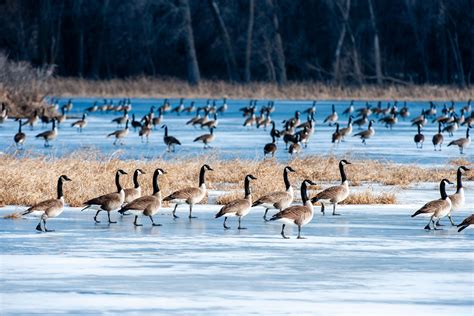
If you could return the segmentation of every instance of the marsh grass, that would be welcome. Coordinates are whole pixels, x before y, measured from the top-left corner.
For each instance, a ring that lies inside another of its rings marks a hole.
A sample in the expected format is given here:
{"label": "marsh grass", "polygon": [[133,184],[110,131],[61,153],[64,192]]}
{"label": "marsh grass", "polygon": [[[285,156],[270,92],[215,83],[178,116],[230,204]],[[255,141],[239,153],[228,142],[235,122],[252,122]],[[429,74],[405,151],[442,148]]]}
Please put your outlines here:
{"label": "marsh grass", "polygon": [[[215,157],[205,156],[182,160],[152,160],[148,161],[128,160],[120,160],[112,156],[107,157],[95,152],[80,153],[80,152],[59,159],[40,157],[17,158],[11,155],[0,156],[1,161],[0,168],[0,205],[31,205],[45,199],[55,198],[57,178],[64,173],[74,181],[65,183],[64,188],[66,202],[73,207],[81,206],[84,201],[100,195],[115,191],[114,176],[117,169],[123,169],[130,174],[122,178],[123,187],[132,187],[132,173],[137,168],[141,168],[147,173],[139,177],[144,195],[152,192],[152,176],[155,168],[163,168],[168,173],[159,179],[163,197],[180,188],[198,185],[199,170],[202,164],[209,163],[215,170],[207,173],[208,189],[230,192],[218,198],[217,203],[224,203],[234,198],[243,196],[243,180],[246,174],[252,174],[259,179],[252,182],[252,190],[255,198],[271,191],[284,190],[282,171],[286,164],[270,159],[262,161],[234,160],[219,160]],[[456,166],[449,165],[444,168],[427,168],[411,165],[400,165],[375,161],[352,160],[353,164],[347,166],[346,170],[349,180],[364,185],[363,183],[405,186],[415,183],[439,181],[443,178],[455,179]],[[332,156],[311,156],[287,162],[298,172],[290,175],[291,182],[297,189],[303,179],[311,179],[319,184],[311,190],[316,190],[340,183],[338,160]],[[348,201],[363,201],[369,204],[375,201],[383,201],[377,203],[387,203],[395,200],[393,196],[368,192],[356,194]],[[474,180],[474,171],[465,175],[466,180]],[[298,200],[300,193],[296,193]]]}

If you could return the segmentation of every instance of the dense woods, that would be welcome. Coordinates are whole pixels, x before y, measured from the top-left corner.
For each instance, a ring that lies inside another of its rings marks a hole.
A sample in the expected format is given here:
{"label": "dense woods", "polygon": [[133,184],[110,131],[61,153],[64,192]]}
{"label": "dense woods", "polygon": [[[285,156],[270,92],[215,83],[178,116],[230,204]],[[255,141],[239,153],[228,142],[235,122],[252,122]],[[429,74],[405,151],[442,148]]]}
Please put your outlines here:
{"label": "dense woods", "polygon": [[288,81],[316,81],[339,84],[390,83],[413,83],[456,84],[462,87],[472,83],[474,67],[474,5],[472,0],[323,0],[304,1],[284,0],[128,0],[78,0],[74,1],[50,0],[0,0],[0,48],[10,59],[31,62],[34,66],[55,65],[57,75],[99,79],[122,78],[140,75],[155,76],[170,76],[185,79],[193,85],[204,79],[222,79],[234,82],[267,81],[283,84]]}

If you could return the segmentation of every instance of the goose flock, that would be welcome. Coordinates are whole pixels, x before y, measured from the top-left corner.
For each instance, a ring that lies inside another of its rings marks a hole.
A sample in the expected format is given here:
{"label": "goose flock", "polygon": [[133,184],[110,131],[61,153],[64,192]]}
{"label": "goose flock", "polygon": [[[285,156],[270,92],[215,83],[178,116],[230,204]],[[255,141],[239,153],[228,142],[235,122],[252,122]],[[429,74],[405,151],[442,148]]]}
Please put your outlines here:
{"label": "goose flock", "polygon": [[[286,239],[285,230],[286,225],[296,226],[298,230],[298,239],[302,239],[301,228],[313,220],[314,214],[313,204],[317,202],[321,203],[321,214],[325,216],[325,208],[328,204],[333,206],[332,216],[341,215],[336,212],[336,206],[349,196],[350,189],[345,167],[352,164],[344,159],[339,161],[338,166],[341,178],[341,185],[328,187],[311,197],[309,193],[310,186],[317,184],[310,179],[304,179],[300,184],[301,204],[294,205],[294,190],[290,182],[289,173],[297,172],[290,166],[286,166],[283,170],[283,179],[286,191],[269,192],[253,201],[251,182],[259,180],[253,175],[248,173],[244,179],[244,197],[233,200],[225,204],[214,217],[217,218],[224,217],[223,225],[224,229],[231,229],[227,224],[228,217],[238,217],[238,229],[245,229],[240,222],[255,207],[264,208],[263,221],[274,221],[282,223],[281,236]],[[158,178],[167,174],[165,170],[158,168],[154,171],[152,181],[153,191],[152,195],[144,195],[140,187],[139,176],[146,174],[142,169],[136,169],[133,175],[134,188],[123,188],[120,179],[129,173],[121,169],[117,170],[115,176],[116,191],[98,196],[85,201],[82,211],[90,209],[96,210],[94,217],[94,223],[100,223],[98,216],[100,212],[106,211],[109,225],[118,222],[111,219],[111,214],[117,212],[123,215],[132,214],[135,218],[133,224],[139,227],[138,217],[148,217],[153,226],[160,226],[153,218],[161,208],[163,202],[174,204],[172,215],[175,220],[180,218],[175,214],[179,205],[189,205],[189,219],[194,219],[193,212],[193,206],[201,202],[207,194],[206,179],[206,172],[215,170],[205,163],[200,169],[198,186],[182,188],[175,191],[163,198],[160,190]],[[448,217],[452,225],[459,227],[459,233],[474,222],[474,214],[467,218],[457,226],[452,219],[452,213],[461,210],[465,203],[464,188],[462,182],[462,175],[471,169],[461,165],[457,170],[457,187],[455,193],[448,195],[446,191],[446,185],[453,184],[449,179],[442,179],[440,183],[440,198],[427,203],[415,212],[411,217],[422,215],[429,216],[429,223],[425,226],[426,230],[439,230],[441,218]],[[57,187],[57,198],[43,201],[28,208],[21,215],[35,214],[40,216],[40,221],[35,229],[44,232],[50,232],[46,225],[47,219],[59,216],[63,211],[65,203],[63,191],[63,182],[72,180],[65,175],[61,175],[58,180]],[[269,210],[277,211],[268,219],[267,214]]]}
{"label": "goose flock", "polygon": [[[212,144],[219,136],[219,131],[226,123],[218,120],[229,108],[227,99],[218,100],[208,100],[203,106],[197,106],[198,100],[188,102],[182,97],[174,108],[166,98],[161,105],[153,105],[143,117],[139,118],[133,111],[131,99],[123,99],[114,104],[114,100],[97,101],[74,117],[69,115],[74,105],[72,98],[62,105],[58,99],[52,98],[49,105],[33,111],[28,117],[9,117],[8,105],[3,102],[0,114],[0,125],[8,119],[14,119],[19,121],[17,134],[12,133],[12,138],[18,149],[25,148],[29,137],[21,127],[29,126],[31,131],[41,121],[43,128],[51,123],[51,128],[34,136],[43,141],[45,147],[51,147],[53,141],[60,137],[59,128],[70,120],[70,128],[75,128],[79,134],[88,128],[88,118],[96,113],[123,113],[110,121],[118,127],[105,135],[113,140],[113,145],[126,145],[126,138],[136,135],[146,144],[160,126],[163,131],[163,142],[168,152],[175,152],[177,146],[188,146],[172,135],[177,126],[165,122],[168,115],[195,115],[184,123],[195,128],[188,132],[205,131],[192,137],[194,143],[202,143],[204,149],[212,148]],[[410,110],[405,101],[402,107],[397,101],[389,102],[383,108],[381,100],[374,104],[367,102],[357,109],[353,102],[339,114],[335,104],[331,106],[331,114],[321,119],[320,126],[328,126],[336,128],[329,136],[331,142],[336,146],[343,145],[348,138],[357,136],[365,146],[376,136],[377,123],[389,131],[395,129],[400,120],[409,120],[415,131],[413,139],[417,149],[423,149],[425,141],[431,138],[434,151],[442,151],[442,145],[447,143],[447,147],[458,147],[460,154],[464,154],[471,142],[470,130],[474,121],[474,113],[470,100],[463,104],[451,102],[450,106],[443,104],[442,109],[438,110],[441,105],[430,101],[418,116],[411,118]],[[250,100],[249,104],[237,110],[243,117],[242,125],[246,130],[261,129],[266,133],[268,128],[271,141],[262,147],[264,157],[273,156],[279,151],[285,151],[291,155],[297,155],[304,152],[313,137],[328,137],[316,130],[317,101],[313,101],[309,108],[294,111],[294,116],[284,119],[280,129],[277,122],[270,116],[276,112],[275,101]],[[425,135],[424,129],[431,124],[437,126],[438,132],[433,135]],[[384,134],[384,141],[389,141],[390,134]],[[280,138],[284,143],[284,148],[278,145]],[[462,137],[454,138],[457,133],[462,133]],[[59,115],[49,115],[46,113],[57,113],[59,109]],[[341,121],[341,117],[347,117],[347,121]],[[245,143],[253,142],[250,137]],[[448,137],[452,139],[445,142]],[[306,114],[306,119],[301,116]]]}

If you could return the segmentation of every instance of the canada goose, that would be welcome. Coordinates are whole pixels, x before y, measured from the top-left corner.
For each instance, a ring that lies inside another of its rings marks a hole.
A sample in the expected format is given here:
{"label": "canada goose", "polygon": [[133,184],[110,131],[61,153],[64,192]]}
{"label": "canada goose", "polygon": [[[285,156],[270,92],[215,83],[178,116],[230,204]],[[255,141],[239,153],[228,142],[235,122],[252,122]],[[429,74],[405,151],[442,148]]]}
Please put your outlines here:
{"label": "canada goose", "polygon": [[60,124],[64,122],[67,118],[65,107],[64,105],[61,109],[61,115],[56,116],[55,118],[58,124],[58,128],[60,128]]}
{"label": "canada goose", "polygon": [[173,112],[174,112],[178,114],[179,116],[180,114],[184,109],[184,98],[181,98],[179,102],[178,106],[177,106],[170,111]]}
{"label": "canada goose", "polygon": [[169,99],[164,99],[163,103],[164,104],[159,107],[163,113],[167,112],[171,110],[171,106],[168,100]]}
{"label": "canada goose", "polygon": [[135,132],[137,128],[142,128],[142,124],[139,121],[135,120],[135,114],[132,114],[132,119],[131,124],[134,129]]}
{"label": "canada goose", "polygon": [[258,129],[262,125],[266,118],[265,109],[263,106],[260,111],[260,117],[259,115],[256,119],[256,126]]}
{"label": "canada goose", "polygon": [[393,114],[389,114],[389,115],[384,117],[380,119],[379,118],[379,123],[380,122],[384,123],[386,128],[388,128],[392,129],[394,125],[398,123],[397,113]]}
{"label": "canada goose", "polygon": [[317,101],[313,101],[312,106],[303,111],[303,113],[310,115],[312,114],[312,115],[316,114],[316,105]]}
{"label": "canada goose", "polygon": [[296,137],[293,143],[292,141],[289,147],[288,152],[291,155],[298,154],[301,152],[302,148],[300,144],[301,138],[301,134],[295,134]]}
{"label": "canada goose", "polygon": [[457,123],[457,127],[458,127],[464,123],[466,118],[465,117],[465,110],[463,109],[461,109],[461,115],[459,117],[455,117],[455,121],[453,122]]}
{"label": "canada goose", "polygon": [[460,138],[456,140],[452,141],[448,144],[448,147],[452,145],[455,145],[459,147],[460,153],[461,154],[465,153],[463,152],[465,148],[469,147],[471,140],[469,133],[471,126],[469,125],[466,131],[466,137],[464,138]]}
{"label": "canada goose", "polygon": [[42,111],[42,113],[40,117],[40,119],[42,123],[43,127],[51,122],[52,119],[47,115],[46,114],[46,110],[43,106]]}
{"label": "canada goose", "polygon": [[439,146],[439,151],[441,151],[441,146],[443,142],[444,138],[442,134],[441,127],[442,124],[440,123],[438,123],[438,133],[433,136],[432,141],[432,142],[434,146],[434,150],[437,151],[437,146]]}
{"label": "canada goose", "polygon": [[129,120],[127,120],[125,124],[125,129],[117,130],[107,135],[107,137],[114,136],[115,138],[113,145],[117,145],[117,141],[120,141],[120,144],[123,145],[122,139],[126,137],[128,135],[129,131],[129,126],[128,128],[129,122]]}
{"label": "canada goose", "polygon": [[354,137],[359,136],[362,141],[363,144],[366,145],[366,139],[368,139],[375,135],[375,131],[372,125],[375,121],[370,119],[368,129],[364,131],[354,134]]}
{"label": "canada goose", "polygon": [[[40,202],[32,206],[25,211],[21,214],[22,216],[33,213],[37,213],[41,214],[41,218],[35,230],[47,232],[52,232],[55,230],[48,230],[46,226],[46,220],[49,218],[53,218],[59,216],[63,212],[64,206],[63,181],[73,181],[65,175],[61,175],[58,180],[57,189],[57,199],[51,199]],[[41,222],[43,222],[43,229],[41,226]]]}
{"label": "canada goose", "polygon": [[423,126],[427,124],[427,120],[422,110],[422,114],[416,117],[411,120],[412,126],[419,124]]}
{"label": "canada goose", "polygon": [[82,116],[82,119],[76,121],[71,124],[71,127],[77,127],[79,132],[82,132],[82,129],[87,126],[87,122],[86,118],[87,114],[85,112]]}
{"label": "canada goose", "polygon": [[263,152],[264,150],[264,158],[265,158],[267,154],[271,154],[273,158],[274,157],[276,150],[277,152],[277,147],[275,143],[275,136],[272,135],[272,141],[271,143],[267,143],[264,147]]}
{"label": "canada goose", "polygon": [[54,140],[57,136],[58,134],[56,126],[56,120],[53,119],[52,122],[52,130],[46,131],[39,134],[34,137],[39,138],[43,138],[45,142],[44,147],[48,147],[50,146],[49,141],[50,141]]}
{"label": "canada goose", "polygon": [[305,126],[303,129],[303,130],[297,132],[297,135],[299,135],[299,142],[304,145],[304,148],[307,148],[308,143],[311,137],[312,133],[309,128]]}
{"label": "canada goose", "polygon": [[218,108],[217,109],[216,113],[222,114],[228,110],[227,98],[223,98],[223,104]]}
{"label": "canada goose", "polygon": [[214,216],[217,218],[224,216],[223,228],[227,229],[231,228],[226,225],[227,217],[238,217],[238,223],[239,221],[238,229],[247,229],[241,226],[241,219],[248,214],[252,205],[252,198],[250,186],[250,180],[256,180],[257,178],[250,174],[245,177],[244,183],[245,195],[243,199],[236,199],[228,203],[220,209],[220,211]]}
{"label": "canada goose", "polygon": [[446,179],[443,179],[440,183],[440,189],[441,199],[431,201],[427,203],[421,208],[411,215],[412,218],[420,214],[432,214],[429,222],[425,227],[426,230],[430,230],[431,221],[433,223],[433,230],[439,230],[435,224],[435,219],[440,219],[448,215],[452,207],[452,203],[450,199],[446,193],[445,187],[446,183],[453,184],[453,183]]}
{"label": "canada goose", "polygon": [[[372,105],[367,102],[366,101],[365,107],[359,108],[355,110],[358,113],[356,114],[362,117],[363,115],[370,116],[372,113],[372,108],[371,110]],[[379,104],[381,105],[381,103],[379,100]]]}
{"label": "canada goose", "polygon": [[4,123],[7,120],[8,116],[8,108],[7,110],[5,102],[2,102],[2,110],[0,112],[0,124]]}
{"label": "canada goose", "polygon": [[294,117],[287,120],[286,119],[287,127],[288,128],[294,128],[300,125],[301,122],[300,117],[300,111],[295,111],[295,115]]}
{"label": "canada goose", "polygon": [[194,218],[192,215],[192,209],[193,205],[200,202],[205,196],[207,192],[205,181],[205,174],[206,170],[213,171],[213,169],[209,165],[205,164],[200,168],[199,181],[199,187],[188,187],[174,192],[168,196],[163,199],[163,201],[168,201],[176,204],[172,213],[174,218],[178,218],[175,213],[178,205],[183,204],[189,204],[189,218]]}
{"label": "canada goose", "polygon": [[283,177],[285,185],[285,191],[277,191],[269,193],[261,197],[252,204],[252,207],[259,206],[264,206],[265,210],[263,217],[264,221],[268,221],[266,217],[269,209],[273,209],[282,210],[286,208],[293,202],[294,196],[294,192],[289,180],[288,176],[288,172],[295,172],[295,170],[289,166],[286,166],[283,171]]}
{"label": "canada goose", "polygon": [[128,112],[127,110],[124,111],[124,115],[116,118],[111,121],[117,123],[118,127],[120,127],[124,124],[129,121],[128,117]]}
{"label": "canada goose", "polygon": [[214,130],[214,128],[210,128],[210,133],[208,134],[204,134],[195,138],[193,141],[194,142],[202,142],[204,145],[204,149],[209,148],[211,148],[211,146],[209,146],[209,143],[213,142],[215,138],[215,136],[213,132]]}
{"label": "canada goose", "polygon": [[456,132],[459,126],[457,122],[455,122],[451,124],[447,126],[446,126],[443,128],[443,132],[448,132],[448,135],[452,137],[454,133],[455,132]]}
{"label": "canada goose", "polygon": [[406,102],[404,102],[404,106],[400,109],[399,113],[400,117],[402,117],[403,120],[406,120],[404,119],[410,116],[410,114],[409,110],[406,104]]}
{"label": "canada goose", "polygon": [[423,143],[425,139],[425,137],[421,132],[421,125],[419,124],[417,124],[418,133],[414,135],[414,141],[416,145],[416,148],[422,149],[423,147]]}
{"label": "canada goose", "polygon": [[189,106],[184,108],[182,112],[186,113],[190,113],[195,111],[195,103],[196,102],[192,101]]}
{"label": "canada goose", "polygon": [[73,104],[72,99],[69,99],[67,103],[63,106],[66,111],[67,112],[68,112],[72,111],[73,107]]}
{"label": "canada goose", "polygon": [[141,187],[138,181],[138,179],[139,175],[146,174],[143,170],[139,169],[136,169],[133,175],[133,179],[134,187],[132,188],[128,188],[124,189],[125,195],[124,203],[129,203],[134,200],[140,197],[141,197]]}
{"label": "canada goose", "polygon": [[84,110],[87,112],[96,112],[98,109],[97,101],[95,101],[92,106],[89,107]]}
{"label": "canada goose", "polygon": [[339,162],[339,169],[341,177],[341,185],[335,186],[330,187],[320,192],[314,197],[311,200],[312,204],[319,201],[321,204],[321,211],[325,216],[325,204],[333,204],[333,215],[341,215],[336,213],[336,205],[341,202],[345,200],[349,195],[349,186],[347,178],[345,172],[344,165],[352,164],[344,159]]}
{"label": "canada goose", "polygon": [[471,112],[472,110],[471,101],[473,100],[469,99],[467,102],[467,103],[463,108],[464,111],[467,112]]}
{"label": "canada goose", "polygon": [[[302,128],[312,129],[314,125],[315,122],[314,118],[314,114],[308,114],[307,119],[306,121],[296,126],[297,129]],[[311,135],[313,132],[314,131],[311,131]]]}
{"label": "canada goose", "polygon": [[317,185],[313,181],[306,179],[301,185],[301,193],[302,205],[291,206],[284,209],[273,215],[270,221],[279,221],[283,223],[281,232],[281,236],[286,239],[290,238],[285,235],[284,230],[286,225],[296,225],[298,228],[298,239],[305,239],[301,235],[301,227],[309,223],[312,219],[314,215],[313,206],[308,198],[307,191],[307,185]]}
{"label": "canada goose", "polygon": [[[452,226],[456,226],[452,219],[452,212],[461,210],[465,203],[464,188],[462,184],[462,172],[465,171],[469,171],[470,169],[464,166],[460,166],[457,170],[457,185],[455,194],[449,195],[452,204],[451,209],[448,215],[447,215],[452,225]],[[439,220],[437,224],[438,226],[439,224]]]}
{"label": "canada goose", "polygon": [[193,122],[189,123],[194,126],[196,129],[196,126],[200,125],[201,126],[209,121],[209,116],[208,118],[209,113],[207,108],[200,108],[204,111],[204,115],[202,117],[196,118]]}
{"label": "canada goose", "polygon": [[339,144],[342,139],[343,136],[342,135],[340,132],[339,125],[339,123],[336,123],[336,131],[332,134],[332,138],[331,142]]}
{"label": "canada goose", "polygon": [[348,107],[343,111],[343,115],[351,115],[354,111],[354,102],[352,99]]}
{"label": "canada goose", "polygon": [[176,138],[173,136],[169,136],[168,133],[168,128],[166,124],[165,124],[161,127],[165,129],[165,131],[163,139],[164,142],[167,147],[167,151],[170,152],[174,152],[175,150],[175,145],[181,145],[180,141]]}
{"label": "canada goose", "polygon": [[465,119],[464,123],[460,124],[464,126],[465,125],[469,125],[474,124],[474,111],[472,111],[470,116],[465,118]]}
{"label": "canada goose", "polygon": [[280,131],[277,130],[275,126],[275,122],[273,121],[271,122],[272,128],[270,132],[270,136],[277,138],[280,138],[281,134],[280,136]]}
{"label": "canada goose", "polygon": [[186,125],[194,125],[194,124],[197,120],[201,119],[200,113],[201,109],[199,106],[196,110],[196,112],[195,116],[186,122]]}
{"label": "canada goose", "polygon": [[217,113],[214,113],[213,118],[213,120],[210,120],[202,124],[201,123],[201,128],[206,127],[210,129],[212,128],[216,128],[218,125]]}
{"label": "canada goose", "polygon": [[363,128],[361,127],[365,125],[368,123],[368,119],[367,115],[363,115],[363,116],[353,121],[353,125],[357,125],[359,130]]}
{"label": "canada goose", "polygon": [[39,119],[38,112],[36,109],[31,116],[22,124],[25,125],[30,125],[30,129],[33,130],[34,125],[38,122]]}
{"label": "canada goose", "polygon": [[14,139],[15,142],[17,147],[21,146],[22,149],[24,143],[26,139],[26,137],[25,133],[22,132],[22,122],[23,121],[19,120],[19,128],[17,133],[15,134]]}
{"label": "canada goose", "polygon": [[163,169],[159,168],[154,171],[153,178],[153,194],[149,196],[145,196],[139,197],[122,207],[118,212],[122,214],[128,212],[135,216],[134,225],[137,226],[144,226],[137,223],[138,216],[148,216],[152,222],[152,226],[161,226],[161,224],[156,224],[153,219],[153,215],[157,213],[161,207],[161,193],[158,182],[158,176],[166,173]]}
{"label": "canada goose", "polygon": [[474,224],[474,214],[471,214],[471,215],[462,221],[457,227],[459,227],[458,232],[460,232],[469,227],[469,226]]}
{"label": "canada goose", "polygon": [[142,126],[138,134],[141,138],[142,144],[144,141],[144,139],[142,138],[146,137],[146,141],[148,144],[149,140],[149,136],[150,136],[152,131],[150,122],[148,118],[145,118],[145,121]]}
{"label": "canada goose", "polygon": [[344,138],[351,135],[353,130],[352,125],[352,114],[349,118],[348,122],[347,127],[343,128],[342,127],[339,131],[340,135],[341,133],[342,139],[340,140],[344,141]]}
{"label": "canada goose", "polygon": [[255,113],[252,113],[250,117],[245,120],[243,126],[246,127],[250,127],[254,125],[255,123],[256,125],[256,118]]}
{"label": "canada goose", "polygon": [[297,134],[296,136],[294,132],[295,132],[293,128],[280,132],[280,135],[283,135],[283,140],[285,144],[285,148],[287,151],[288,147],[288,144],[297,142]]}
{"label": "canada goose", "polygon": [[115,182],[117,191],[112,193],[107,194],[94,198],[83,203],[83,204],[87,206],[80,211],[83,211],[90,208],[98,211],[97,212],[94,217],[94,221],[97,223],[101,223],[97,219],[98,214],[102,211],[106,211],[108,216],[108,223],[118,223],[110,220],[110,212],[120,209],[124,202],[125,198],[125,192],[120,183],[120,175],[126,175],[127,173],[120,168],[116,173],[115,178]]}
{"label": "canada goose", "polygon": [[333,103],[332,108],[332,113],[329,115],[324,119],[324,123],[328,123],[330,127],[333,123],[337,122],[338,119],[338,115],[335,109],[335,105]]}
{"label": "canada goose", "polygon": [[430,107],[429,109],[424,111],[423,113],[427,116],[429,117],[433,117],[436,116],[437,111],[436,106],[433,102],[430,101]]}

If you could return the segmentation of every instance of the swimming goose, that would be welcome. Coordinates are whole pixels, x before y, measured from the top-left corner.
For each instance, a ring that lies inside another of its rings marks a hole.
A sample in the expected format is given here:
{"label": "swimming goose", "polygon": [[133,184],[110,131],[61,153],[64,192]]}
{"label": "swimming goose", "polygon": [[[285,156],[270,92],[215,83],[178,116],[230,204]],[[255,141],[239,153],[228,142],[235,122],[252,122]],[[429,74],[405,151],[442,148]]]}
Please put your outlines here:
{"label": "swimming goose", "polygon": [[215,140],[215,136],[213,132],[214,130],[214,128],[210,128],[210,133],[208,134],[204,134],[195,138],[193,141],[194,142],[202,142],[204,145],[204,149],[209,148],[211,148],[211,146],[209,146],[209,143],[213,142]]}
{"label": "swimming goose", "polygon": [[460,232],[467,228],[471,225],[474,225],[474,214],[471,214],[470,216],[463,220],[463,222],[456,226],[459,227],[458,232]]}
{"label": "swimming goose", "polygon": [[133,175],[133,180],[134,186],[135,187],[131,188],[124,189],[125,194],[124,203],[129,203],[134,200],[140,197],[141,197],[141,188],[140,184],[138,180],[139,175],[146,174],[143,170],[139,169],[136,169]]}
{"label": "swimming goose", "polygon": [[128,128],[129,122],[129,120],[127,120],[125,124],[125,129],[117,130],[107,135],[107,137],[114,136],[115,138],[113,145],[116,145],[118,140],[119,141],[122,146],[124,144],[122,140],[124,138],[128,135],[129,131],[129,126]]}
{"label": "swimming goose", "polygon": [[337,122],[338,118],[338,115],[335,109],[335,105],[333,103],[332,105],[332,113],[329,115],[324,119],[324,123],[328,123],[330,127],[333,123]]}
{"label": "swimming goose", "polygon": [[437,146],[439,146],[439,151],[441,151],[441,146],[443,142],[444,138],[442,134],[441,127],[442,124],[440,123],[438,123],[438,133],[433,136],[432,141],[432,142],[434,146],[434,150],[437,151]]}
{"label": "swimming goose", "polygon": [[333,215],[341,215],[336,213],[336,205],[341,202],[345,200],[349,195],[349,186],[348,182],[344,168],[344,165],[352,164],[344,159],[339,162],[339,169],[341,177],[341,185],[335,186],[330,187],[322,191],[312,198],[310,202],[314,203],[319,201],[321,204],[321,211],[325,216],[325,204],[333,204]]}
{"label": "swimming goose", "polygon": [[453,184],[453,183],[446,179],[443,179],[440,183],[440,189],[441,199],[434,200],[427,203],[421,208],[411,215],[412,218],[420,214],[432,214],[429,222],[425,227],[426,230],[431,230],[430,226],[433,221],[433,230],[439,230],[435,224],[435,219],[440,219],[448,215],[452,207],[452,203],[450,199],[446,193],[445,187],[446,183]]}
{"label": "swimming goose", "polygon": [[170,152],[172,151],[173,153],[175,150],[175,146],[177,145],[181,145],[180,141],[176,138],[173,136],[169,136],[168,133],[168,128],[166,124],[161,127],[165,129],[165,131],[163,139],[164,142],[167,147],[167,151]]}
{"label": "swimming goose", "polygon": [[372,125],[375,121],[374,120],[370,120],[369,125],[367,130],[360,132],[355,134],[354,137],[359,136],[362,141],[363,144],[366,145],[366,139],[368,139],[375,135],[375,131]]}
{"label": "swimming goose", "polygon": [[285,185],[285,191],[278,191],[269,193],[261,197],[252,204],[252,207],[259,206],[264,206],[265,210],[263,217],[264,220],[267,221],[266,217],[269,210],[272,209],[282,210],[286,208],[293,202],[294,196],[294,192],[289,180],[288,176],[288,172],[295,172],[295,170],[289,166],[285,166],[283,173],[283,177]]}
{"label": "swimming goose", "polygon": [[107,194],[94,198],[83,203],[83,204],[87,206],[80,211],[83,211],[90,208],[98,211],[97,212],[94,217],[94,221],[97,223],[101,223],[97,219],[98,214],[102,211],[106,211],[108,216],[108,223],[118,223],[110,220],[110,212],[117,210],[121,208],[124,202],[125,198],[125,192],[120,183],[120,175],[126,175],[127,173],[120,168],[116,173],[115,178],[115,182],[117,191],[112,193]]}
{"label": "swimming goose", "polygon": [[77,127],[79,132],[81,132],[83,131],[81,130],[87,126],[87,122],[86,118],[87,114],[85,112],[82,116],[82,119],[76,121],[71,124],[71,127]]}
{"label": "swimming goose", "polygon": [[308,198],[307,191],[307,185],[317,185],[313,181],[306,179],[301,185],[301,193],[302,205],[291,206],[282,210],[271,217],[270,221],[279,221],[283,223],[281,232],[281,236],[286,239],[290,238],[286,236],[284,230],[286,225],[296,225],[298,228],[298,239],[305,239],[301,235],[301,227],[309,223],[312,219],[314,215],[313,206]]}
{"label": "swimming goose", "polygon": [[214,216],[217,218],[224,216],[223,228],[227,229],[231,228],[226,225],[227,217],[238,217],[238,229],[247,229],[241,226],[241,219],[248,214],[252,205],[252,198],[250,186],[250,180],[256,180],[257,178],[250,174],[245,177],[244,184],[245,195],[243,199],[236,199],[228,203],[220,209],[220,211]]}
{"label": "swimming goose", "polygon": [[272,135],[272,141],[271,143],[267,143],[264,147],[263,152],[264,150],[264,158],[265,158],[267,154],[271,154],[273,158],[277,149],[277,145],[275,143],[275,136]]}
{"label": "swimming goose", "polygon": [[52,121],[52,130],[46,131],[39,134],[34,137],[39,138],[43,138],[45,142],[44,147],[50,147],[49,141],[51,141],[55,139],[57,137],[58,133],[56,125],[56,121],[54,118]]}
{"label": "swimming goose", "polygon": [[[55,230],[48,230],[46,226],[46,220],[49,218],[53,218],[59,216],[63,212],[64,206],[63,181],[73,181],[65,175],[61,175],[58,180],[57,189],[57,199],[51,199],[40,202],[32,206],[22,213],[23,216],[29,214],[41,214],[41,218],[35,230],[46,232],[51,232]],[[41,226],[41,222],[43,222],[43,227]]]}
{"label": "swimming goose", "polygon": [[21,147],[22,148],[24,143],[26,139],[26,137],[25,133],[22,132],[22,122],[23,121],[19,120],[19,128],[17,133],[15,134],[14,139],[15,142],[17,147]]}
{"label": "swimming goose", "polygon": [[153,216],[158,212],[161,207],[161,193],[158,182],[158,176],[166,173],[163,169],[159,168],[154,171],[153,178],[153,194],[149,196],[145,196],[139,197],[135,199],[121,208],[118,212],[123,214],[128,212],[135,216],[134,225],[137,226],[144,226],[137,223],[138,216],[148,216],[152,222],[152,226],[161,226],[161,224],[156,224],[153,219]]}
{"label": "swimming goose", "polygon": [[174,218],[178,218],[175,213],[178,205],[185,204],[189,204],[189,218],[196,218],[192,216],[192,211],[193,205],[200,202],[205,196],[207,192],[205,181],[205,174],[206,170],[213,171],[213,170],[209,165],[205,164],[200,168],[199,183],[199,187],[188,187],[174,192],[168,196],[163,199],[163,201],[168,201],[176,204],[172,213]]}
{"label": "swimming goose", "polygon": [[459,149],[461,154],[465,153],[463,152],[465,148],[469,147],[471,140],[469,133],[471,126],[469,125],[466,131],[466,137],[464,138],[460,138],[456,140],[452,141],[448,144],[448,147],[452,145],[454,145],[458,146]]}
{"label": "swimming goose", "polygon": [[425,139],[425,137],[421,132],[421,125],[419,124],[417,124],[418,133],[414,135],[414,141],[416,145],[416,148],[422,149],[423,147],[423,143]]}

